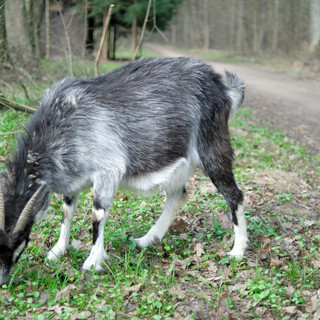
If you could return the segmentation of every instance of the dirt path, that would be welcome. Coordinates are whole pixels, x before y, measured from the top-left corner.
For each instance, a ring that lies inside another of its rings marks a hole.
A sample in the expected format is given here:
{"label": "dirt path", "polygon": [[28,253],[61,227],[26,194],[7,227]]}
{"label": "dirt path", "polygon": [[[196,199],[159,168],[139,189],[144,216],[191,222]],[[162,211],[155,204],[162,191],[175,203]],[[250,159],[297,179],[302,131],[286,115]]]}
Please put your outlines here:
{"label": "dirt path", "polygon": [[[273,125],[286,133],[289,137],[311,149],[316,153],[320,152],[320,80],[314,80],[298,79],[291,76],[267,71],[256,66],[241,64],[236,64],[224,63],[211,60],[206,61],[213,66],[216,71],[221,72],[225,70],[235,73],[243,79],[247,86],[246,98],[244,103],[250,106],[255,117],[262,122],[270,121]],[[185,56],[184,52],[164,46],[150,44],[146,44],[148,50],[154,52],[156,55],[164,57],[172,57]]]}

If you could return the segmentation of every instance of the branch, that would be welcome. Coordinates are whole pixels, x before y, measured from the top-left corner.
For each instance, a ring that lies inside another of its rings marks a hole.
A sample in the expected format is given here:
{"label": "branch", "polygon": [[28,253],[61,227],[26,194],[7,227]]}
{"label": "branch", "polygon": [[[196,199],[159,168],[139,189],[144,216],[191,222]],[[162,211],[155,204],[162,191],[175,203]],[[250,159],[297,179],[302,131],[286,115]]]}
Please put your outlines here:
{"label": "branch", "polygon": [[139,41],[137,48],[136,48],[132,58],[132,60],[134,60],[140,47],[142,43],[146,27],[146,26],[148,19],[150,11],[151,5],[152,0],[149,0],[147,10],[144,21],[143,25],[142,30]]}
{"label": "branch", "polygon": [[0,93],[0,106],[10,108],[12,108],[19,111],[26,112],[31,114],[35,112],[36,110],[36,109],[25,105],[9,99],[5,97]]}
{"label": "branch", "polygon": [[18,131],[10,132],[0,133],[0,136],[14,135],[24,133],[24,131],[20,130]]}
{"label": "branch", "polygon": [[94,65],[95,75],[96,76],[98,76],[98,65],[99,63],[102,50],[105,40],[109,25],[111,19],[111,15],[114,5],[115,4],[111,4],[109,7],[108,12],[103,28],[103,30],[99,47],[99,50],[98,50]]}

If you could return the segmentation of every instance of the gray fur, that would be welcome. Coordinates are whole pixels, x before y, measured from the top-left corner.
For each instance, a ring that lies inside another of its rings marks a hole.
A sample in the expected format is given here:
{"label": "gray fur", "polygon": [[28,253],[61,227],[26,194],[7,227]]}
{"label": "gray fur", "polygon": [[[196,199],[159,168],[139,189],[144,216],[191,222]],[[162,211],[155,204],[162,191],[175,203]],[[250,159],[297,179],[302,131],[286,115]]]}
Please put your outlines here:
{"label": "gray fur", "polygon": [[[237,76],[227,73],[227,86],[223,84],[222,78],[207,65],[195,59],[185,58],[174,59],[145,59],[136,61],[109,73],[92,79],[67,78],[57,83],[47,91],[37,111],[26,126],[26,134],[19,139],[15,153],[1,175],[2,187],[6,217],[5,231],[0,235],[0,246],[7,246],[8,250],[16,250],[23,241],[28,239],[33,224],[46,211],[49,201],[49,195],[53,192],[65,194],[70,204],[80,191],[93,186],[95,199],[93,208],[107,212],[112,202],[112,198],[119,185],[143,192],[158,190],[164,190],[178,199],[188,178],[198,166],[210,177],[225,197],[230,207],[235,224],[237,224],[236,209],[243,199],[242,194],[235,183],[232,172],[232,163],[233,155],[229,140],[228,123],[229,113],[235,111],[243,100],[244,92],[244,84]],[[13,230],[21,212],[35,192],[43,184],[47,185],[30,212],[29,220],[24,230],[16,234]],[[13,263],[5,262],[0,251],[0,270],[10,270]],[[94,243],[99,234],[94,232]],[[97,223],[93,230],[99,230]]]}

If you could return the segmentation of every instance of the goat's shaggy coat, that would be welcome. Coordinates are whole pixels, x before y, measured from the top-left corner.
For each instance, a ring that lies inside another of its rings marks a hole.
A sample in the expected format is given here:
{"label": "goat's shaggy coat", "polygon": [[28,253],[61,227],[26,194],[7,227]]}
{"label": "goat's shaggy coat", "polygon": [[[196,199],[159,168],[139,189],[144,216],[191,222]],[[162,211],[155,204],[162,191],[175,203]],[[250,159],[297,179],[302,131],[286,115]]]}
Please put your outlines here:
{"label": "goat's shaggy coat", "polygon": [[94,192],[93,215],[93,247],[83,267],[87,271],[93,266],[97,270],[102,270],[102,261],[107,258],[103,243],[104,226],[114,194],[119,186],[141,192],[166,191],[167,199],[163,212],[157,222],[144,237],[135,240],[139,246],[144,247],[162,239],[174,218],[183,198],[187,179],[198,166],[210,177],[229,205],[235,228],[235,243],[231,255],[241,257],[244,253],[247,243],[246,224],[243,211],[243,194],[236,184],[232,170],[233,153],[229,141],[228,121],[230,113],[236,111],[244,98],[244,84],[239,78],[226,72],[227,86],[223,83],[222,78],[207,65],[195,59],[178,58],[174,59],[145,59],[136,61],[109,73],[92,79],[66,78],[49,89],[38,109],[26,127],[26,133],[18,141],[15,153],[1,175],[0,210],[0,284],[7,281],[11,267],[18,259],[27,244],[32,225],[46,214],[51,192],[64,193],[64,217],[58,242],[48,254],[48,258],[52,260],[60,257],[68,247],[71,221],[76,207],[79,192],[93,185]]}

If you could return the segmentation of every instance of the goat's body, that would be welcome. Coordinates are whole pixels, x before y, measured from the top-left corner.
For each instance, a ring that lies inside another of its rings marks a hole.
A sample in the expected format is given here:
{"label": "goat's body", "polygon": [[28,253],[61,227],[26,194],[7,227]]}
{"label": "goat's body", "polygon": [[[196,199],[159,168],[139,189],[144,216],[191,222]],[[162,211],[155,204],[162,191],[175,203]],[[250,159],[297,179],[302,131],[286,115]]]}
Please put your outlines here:
{"label": "goat's body", "polygon": [[[35,116],[26,128],[32,138],[32,144],[28,146],[28,153],[45,154],[54,174],[46,179],[52,187],[52,191],[67,194],[80,191],[90,181],[94,181],[96,175],[106,171],[125,181],[131,181],[133,177],[141,176],[156,172],[181,159],[196,165],[200,163],[196,144],[202,140],[198,132],[213,129],[201,126],[205,115],[206,118],[225,116],[228,111],[224,104],[230,104],[225,95],[226,88],[221,82],[220,77],[204,64],[196,60],[188,59],[176,60],[174,64],[169,60],[142,60],[105,75],[88,80],[76,79],[66,79],[56,84],[47,94]],[[122,141],[126,142],[124,147]]]}
{"label": "goat's body", "polygon": [[[225,197],[230,207],[234,223],[238,225],[239,216],[244,216],[239,210],[243,200],[242,194],[235,183],[232,171],[232,162],[233,156],[229,141],[228,120],[230,112],[236,110],[243,98],[243,83],[235,76],[227,75],[229,86],[224,85],[220,75],[216,74],[209,66],[197,60],[186,58],[177,59],[150,59],[140,60],[102,76],[88,80],[69,78],[60,81],[49,90],[34,116],[26,127],[27,135],[19,143],[15,157],[4,174],[16,176],[3,190],[14,188],[17,195],[23,193],[21,189],[41,183],[46,183],[48,193],[57,192],[66,195],[64,208],[65,216],[58,244],[49,254],[50,260],[60,256],[66,249],[69,238],[70,226],[78,193],[89,186],[93,186],[95,198],[93,212],[94,246],[83,268],[88,269],[93,265],[99,270],[105,256],[103,245],[103,228],[114,193],[120,186],[144,193],[166,190],[168,200],[163,212],[157,223],[146,236],[136,241],[141,246],[146,246],[163,237],[168,228],[183,197],[185,182],[198,166],[210,177]],[[240,257],[243,253],[247,242],[245,223],[241,220],[241,236],[237,236],[233,254]],[[9,199],[5,206],[10,206]],[[14,167],[24,166],[23,169]],[[29,195],[23,202],[27,202]]]}

